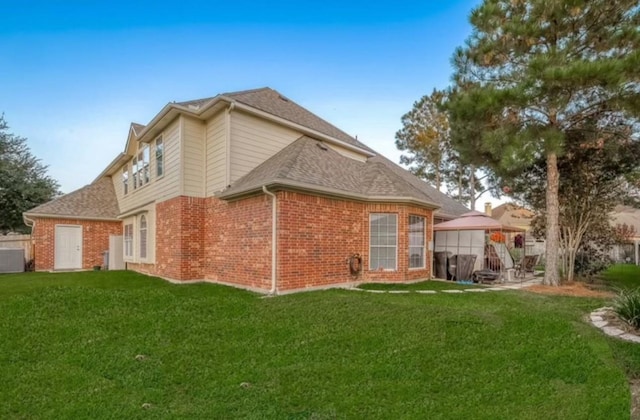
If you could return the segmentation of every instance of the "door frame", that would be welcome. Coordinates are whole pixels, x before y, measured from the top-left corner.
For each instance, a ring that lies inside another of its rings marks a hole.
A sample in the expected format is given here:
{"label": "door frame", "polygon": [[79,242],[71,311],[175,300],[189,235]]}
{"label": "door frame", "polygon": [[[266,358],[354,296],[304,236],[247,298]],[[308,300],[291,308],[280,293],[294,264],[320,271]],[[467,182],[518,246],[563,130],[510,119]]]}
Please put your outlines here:
{"label": "door frame", "polygon": [[[54,267],[54,270],[71,270],[82,269],[83,263],[83,229],[82,225],[62,224],[56,224],[54,227],[54,259],[53,263]],[[79,234],[79,267],[58,267],[58,254],[57,233],[59,228],[73,228],[78,230]]]}

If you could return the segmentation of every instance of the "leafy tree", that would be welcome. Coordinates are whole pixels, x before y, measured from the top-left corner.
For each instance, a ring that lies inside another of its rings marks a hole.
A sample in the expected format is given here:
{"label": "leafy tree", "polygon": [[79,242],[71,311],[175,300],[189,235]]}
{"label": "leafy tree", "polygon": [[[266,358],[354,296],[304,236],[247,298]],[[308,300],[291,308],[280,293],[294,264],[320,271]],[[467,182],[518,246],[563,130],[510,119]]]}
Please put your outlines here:
{"label": "leafy tree", "polygon": [[628,136],[630,128],[638,124],[637,116],[640,110],[640,18],[638,0],[485,0],[470,14],[473,31],[465,46],[457,50],[453,58],[455,86],[449,106],[452,124],[473,125],[479,136],[471,139],[474,147],[460,147],[465,140],[460,136],[453,136],[453,147],[465,154],[470,150],[503,177],[513,176],[540,158],[544,159],[546,227],[546,266],[544,284],[559,285],[558,260],[560,207],[558,194],[559,182],[558,160],[565,152],[569,140],[566,133],[582,129],[588,120],[602,133]]}
{"label": "leafy tree", "polygon": [[[569,131],[565,134],[566,142],[563,155],[558,158],[559,186],[559,217],[560,243],[564,251],[561,258],[563,272],[569,281],[574,280],[576,257],[579,252],[593,254],[604,248],[604,244],[617,242],[616,230],[609,224],[609,214],[626,195],[625,176],[638,171],[638,162],[640,162],[640,143],[631,139],[600,132],[595,126],[591,132],[585,129]],[[546,177],[544,157],[540,157],[535,164],[523,170],[519,176],[512,178],[511,183],[514,195],[544,215],[537,220],[537,228],[544,227],[545,219]],[[599,244],[595,247],[588,243],[595,240]],[[603,236],[608,236],[608,241],[602,241]],[[593,232],[600,232],[597,236]]]}
{"label": "leafy tree", "polygon": [[2,114],[0,120],[0,232],[4,234],[11,231],[22,232],[27,232],[28,228],[24,225],[22,213],[38,205],[50,200],[58,194],[58,183],[46,174],[47,168],[36,157],[32,155],[26,143],[27,139],[8,132],[8,126]]}
{"label": "leafy tree", "polygon": [[475,166],[461,159],[460,155],[451,147],[448,115],[442,108],[447,99],[447,92],[434,89],[430,95],[426,95],[413,104],[413,109],[401,117],[403,128],[396,133],[396,145],[398,149],[406,153],[401,155],[400,162],[408,166],[411,172],[434,185],[440,192],[444,186],[449,191],[455,191],[453,197],[461,202],[470,203],[471,208],[475,208],[475,202],[485,191],[481,181],[483,177],[479,177]]}
{"label": "leafy tree", "polygon": [[396,145],[399,150],[409,152],[401,156],[400,162],[409,166],[411,171],[417,176],[431,182],[438,190],[442,190],[442,185],[446,183],[452,171],[451,157],[452,153],[449,140],[449,123],[446,113],[440,111],[440,107],[446,99],[445,92],[434,89],[431,95],[426,95],[413,104],[412,110],[402,116],[401,120],[403,128],[396,133]]}

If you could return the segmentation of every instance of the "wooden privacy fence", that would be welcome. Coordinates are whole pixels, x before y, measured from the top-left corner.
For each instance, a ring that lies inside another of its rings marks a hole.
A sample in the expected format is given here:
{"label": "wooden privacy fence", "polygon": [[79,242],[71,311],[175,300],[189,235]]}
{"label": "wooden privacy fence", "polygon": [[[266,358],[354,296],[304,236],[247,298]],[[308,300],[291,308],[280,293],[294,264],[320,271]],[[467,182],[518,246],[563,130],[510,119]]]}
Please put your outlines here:
{"label": "wooden privacy fence", "polygon": [[32,258],[32,253],[31,238],[29,234],[22,235],[18,235],[10,234],[8,235],[0,235],[0,248],[23,248],[24,250],[25,260],[28,261]]}

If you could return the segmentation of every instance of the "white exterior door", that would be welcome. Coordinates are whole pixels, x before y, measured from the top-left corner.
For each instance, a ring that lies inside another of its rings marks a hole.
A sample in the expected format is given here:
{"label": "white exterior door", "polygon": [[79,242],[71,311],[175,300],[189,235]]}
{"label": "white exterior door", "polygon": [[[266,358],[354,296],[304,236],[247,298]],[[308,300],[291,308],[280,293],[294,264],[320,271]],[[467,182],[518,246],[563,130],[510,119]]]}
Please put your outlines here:
{"label": "white exterior door", "polygon": [[82,269],[82,226],[60,225],[55,225],[54,263],[54,269]]}

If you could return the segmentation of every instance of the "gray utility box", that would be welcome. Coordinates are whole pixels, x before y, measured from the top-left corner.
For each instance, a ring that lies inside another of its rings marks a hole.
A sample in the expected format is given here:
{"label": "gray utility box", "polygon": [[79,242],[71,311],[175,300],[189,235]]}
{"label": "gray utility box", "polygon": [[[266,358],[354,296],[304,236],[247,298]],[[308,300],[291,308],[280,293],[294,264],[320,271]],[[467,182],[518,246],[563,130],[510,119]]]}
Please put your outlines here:
{"label": "gray utility box", "polygon": [[0,273],[15,273],[24,272],[25,266],[24,249],[20,248],[0,248]]}

